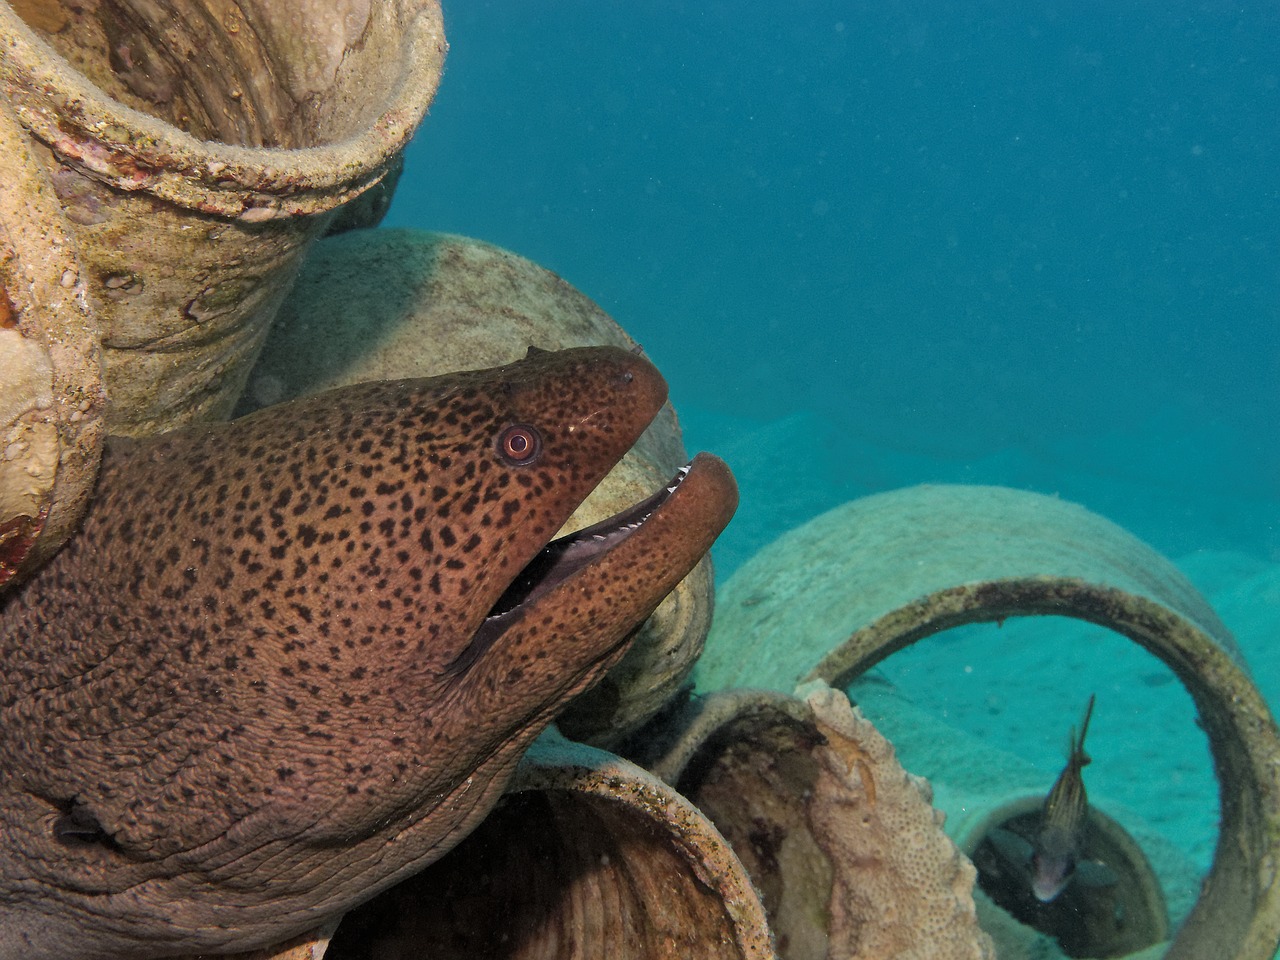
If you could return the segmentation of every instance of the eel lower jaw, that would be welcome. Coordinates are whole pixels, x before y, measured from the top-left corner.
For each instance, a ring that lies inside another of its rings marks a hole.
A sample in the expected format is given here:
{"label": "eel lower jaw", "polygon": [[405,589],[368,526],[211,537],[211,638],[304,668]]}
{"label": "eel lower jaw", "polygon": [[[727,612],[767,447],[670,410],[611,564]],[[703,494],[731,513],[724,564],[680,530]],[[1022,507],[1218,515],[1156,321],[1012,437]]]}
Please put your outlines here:
{"label": "eel lower jaw", "polygon": [[679,488],[692,469],[692,461],[679,469],[675,475],[663,488],[631,507],[606,519],[549,542],[522,570],[498,599],[468,645],[449,666],[450,672],[464,672],[498,639],[507,627],[520,619],[538,600],[578,572],[605,556],[641,528]]}

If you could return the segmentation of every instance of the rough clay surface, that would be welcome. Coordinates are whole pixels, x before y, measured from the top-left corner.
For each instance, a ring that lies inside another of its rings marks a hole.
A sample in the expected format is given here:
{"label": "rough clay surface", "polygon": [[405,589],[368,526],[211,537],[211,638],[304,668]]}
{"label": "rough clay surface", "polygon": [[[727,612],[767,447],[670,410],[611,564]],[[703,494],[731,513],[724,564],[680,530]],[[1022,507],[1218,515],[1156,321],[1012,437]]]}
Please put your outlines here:
{"label": "rough clay surface", "polygon": [[808,808],[814,836],[835,864],[857,865],[856,869],[836,870],[831,902],[833,940],[849,943],[856,951],[852,956],[869,960],[996,960],[989,937],[979,929],[973,899],[975,870],[942,830],[943,815],[932,807],[928,783],[905,772],[897,761],[892,745],[838,692],[817,682],[798,691],[812,709],[827,743],[817,749],[821,769]]}
{"label": "rough clay surface", "polygon": [[18,583],[63,543],[84,512],[100,460],[104,428],[98,328],[86,305],[84,273],[68,226],[52,187],[24,132],[6,104],[0,104],[0,307],[0,586]]}
{"label": "rough clay surface", "polygon": [[816,681],[789,697],[768,691],[732,690],[691,701],[686,712],[671,719],[678,732],[653,768],[681,788],[716,824],[742,858],[765,902],[781,955],[789,960],[824,960],[828,957],[874,960],[994,960],[994,949],[974,914],[974,868],[942,831],[942,815],[931,806],[928,784],[902,770],[891,744],[838,692]]}

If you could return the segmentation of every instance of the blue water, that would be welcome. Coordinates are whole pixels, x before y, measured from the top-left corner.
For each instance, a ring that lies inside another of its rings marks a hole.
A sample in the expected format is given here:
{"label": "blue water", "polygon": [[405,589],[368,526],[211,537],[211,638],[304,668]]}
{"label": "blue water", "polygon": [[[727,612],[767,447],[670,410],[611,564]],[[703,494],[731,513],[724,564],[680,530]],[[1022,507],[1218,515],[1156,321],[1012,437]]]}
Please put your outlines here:
{"label": "blue water", "polygon": [[[388,222],[459,232],[504,245],[566,276],[636,335],[670,378],[674,400],[702,445],[764,420],[811,413],[820,425],[814,469],[873,488],[918,478],[1011,482],[1086,501],[1170,554],[1219,547],[1280,559],[1280,349],[1276,325],[1280,302],[1280,13],[1273,5],[940,3],[793,3],[785,5],[562,2],[551,4],[458,2],[446,10],[451,49],[441,92],[410,152],[408,173]],[[879,478],[866,443],[937,463]],[[729,533],[721,563],[725,573],[751,550]],[[1114,476],[1125,495],[1085,482],[1078,474]],[[984,459],[1018,451],[1020,476]],[[809,505],[806,516],[845,498],[837,493]]]}
{"label": "blue water", "polygon": [[[715,553],[722,580],[771,538],[850,497],[922,481],[1001,483],[1066,496],[1120,523],[1178,562],[1221,609],[1273,703],[1280,694],[1280,589],[1257,585],[1280,564],[1280,12],[1274,4],[941,2],[637,3],[565,0],[550,4],[469,1],[447,5],[450,52],[440,96],[410,149],[407,171],[387,222],[467,234],[510,248],[565,276],[636,336],[668,377],[690,447],[719,450],[740,474],[744,504]],[[1013,724],[1003,732],[1012,750],[1044,756],[1049,777],[1082,691],[1064,680],[1063,709],[1052,724]],[[1206,773],[1201,820],[1213,831],[1211,773]],[[1163,688],[1144,673],[1133,695]],[[1208,849],[1204,835],[1186,841],[1198,858]],[[989,693],[975,714],[992,726]]]}

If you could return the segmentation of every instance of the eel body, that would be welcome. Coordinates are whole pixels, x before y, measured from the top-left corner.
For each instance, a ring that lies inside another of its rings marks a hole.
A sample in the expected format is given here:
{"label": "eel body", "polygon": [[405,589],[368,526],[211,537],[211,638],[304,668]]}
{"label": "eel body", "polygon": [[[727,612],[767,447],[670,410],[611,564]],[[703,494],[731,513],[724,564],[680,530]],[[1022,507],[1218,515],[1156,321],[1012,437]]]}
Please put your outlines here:
{"label": "eel body", "polygon": [[665,400],[666,384],[646,359],[616,348],[584,348],[531,356],[501,368],[439,378],[364,384],[270,408],[235,422],[193,428],[110,449],[84,529],[42,571],[0,605],[0,958],[114,960],[242,950],[279,942],[361,902],[445,853],[491,809],[522,751],[563,705],[620,658],[633,631],[703,555],[737,506],[733,479],[720,461],[702,454],[654,496],[612,520],[553,542],[565,520],[639,436]]}

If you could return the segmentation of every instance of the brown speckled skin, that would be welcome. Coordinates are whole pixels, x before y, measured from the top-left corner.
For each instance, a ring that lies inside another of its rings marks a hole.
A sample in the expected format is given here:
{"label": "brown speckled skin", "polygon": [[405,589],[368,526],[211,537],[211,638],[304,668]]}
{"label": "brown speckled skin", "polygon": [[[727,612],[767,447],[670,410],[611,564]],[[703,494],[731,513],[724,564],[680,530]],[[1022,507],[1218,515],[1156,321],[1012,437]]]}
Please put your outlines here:
{"label": "brown speckled skin", "polygon": [[[272,944],[352,905],[443,854],[490,809],[522,750],[562,705],[617,660],[629,634],[708,548],[737,503],[731,478],[718,461],[701,459],[685,483],[638,533],[549,594],[464,668],[456,662],[497,597],[639,435],[665,399],[665,384],[647,360],[611,347],[537,354],[504,368],[436,379],[360,385],[264,411],[234,423],[192,429],[113,450],[84,529],[0,614],[0,958],[150,957]],[[530,424],[542,433],[542,456],[527,466],[509,465],[496,453],[495,438],[511,423]]]}

